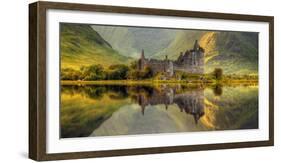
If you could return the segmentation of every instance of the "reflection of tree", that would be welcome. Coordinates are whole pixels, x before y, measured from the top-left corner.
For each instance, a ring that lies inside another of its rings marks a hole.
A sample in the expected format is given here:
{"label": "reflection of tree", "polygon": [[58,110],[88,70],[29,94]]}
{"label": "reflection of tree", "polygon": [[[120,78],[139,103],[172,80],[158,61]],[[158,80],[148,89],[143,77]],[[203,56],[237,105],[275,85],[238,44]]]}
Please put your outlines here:
{"label": "reflection of tree", "polygon": [[104,93],[106,90],[106,88],[102,87],[93,87],[95,88],[91,87],[85,87],[84,92],[87,96],[87,97],[95,99],[100,99],[102,98]]}
{"label": "reflection of tree", "polygon": [[[155,85],[157,86],[147,85],[105,85],[71,86],[61,86],[62,97],[61,112],[61,138],[74,137],[84,137],[88,136],[122,107],[132,103],[128,99],[137,104],[141,107],[141,111],[144,116],[143,118],[151,117],[150,113],[155,113],[145,109],[149,106],[163,105],[159,108],[161,108],[165,105],[166,109],[179,109],[183,115],[189,115],[193,116],[196,125],[200,119],[200,124],[193,127],[200,127],[203,125],[215,130],[254,128],[258,128],[258,92],[249,88],[247,92],[244,88],[238,88],[242,86],[236,85],[228,86],[222,89],[222,85],[210,85],[210,89],[204,90],[205,86],[192,86],[176,84],[171,85],[167,84]],[[213,95],[222,96],[222,98],[218,98]],[[175,112],[169,110],[169,113],[174,114]],[[159,107],[151,107],[152,110]],[[177,115],[180,113],[176,112]]]}
{"label": "reflection of tree", "polygon": [[205,106],[207,111],[206,114],[206,118],[203,119],[204,123],[205,124],[216,130],[220,130],[243,129],[253,129],[258,127],[258,87],[250,85],[244,86],[244,84],[238,84],[230,86],[224,87],[223,94],[220,99],[213,95],[219,89],[218,93],[222,88],[217,85],[217,88],[213,87],[213,92],[206,92],[205,97],[207,102]]}
{"label": "reflection of tree", "polygon": [[[112,114],[127,103],[126,97],[129,95],[126,92],[126,87],[106,86],[61,86],[61,99],[60,118],[61,130],[60,128],[61,138],[82,137],[87,137],[105,121],[112,116]],[[117,98],[117,100],[108,100],[107,96],[111,99]]]}
{"label": "reflection of tree", "polygon": [[63,93],[71,94],[72,95],[80,93],[89,98],[96,99],[100,99],[102,98],[104,94],[109,94],[110,98],[115,99],[123,99],[128,97],[127,87],[125,86],[119,85],[121,86],[114,85],[116,86],[108,85],[94,85],[90,86],[62,86],[61,91]]}
{"label": "reflection of tree", "polygon": [[156,89],[150,86],[133,86],[129,88],[129,92],[130,96],[134,102],[138,103],[138,101],[137,97],[140,95],[144,96],[144,97],[148,98],[154,95],[153,94],[153,93],[155,90]]}
{"label": "reflection of tree", "polygon": [[[62,86],[61,92],[73,94],[80,93],[89,98],[97,99],[101,99],[106,93],[110,99],[119,100],[124,99],[129,97],[135,103],[139,104],[142,109],[142,114],[144,114],[146,106],[151,105],[159,105],[164,104],[168,110],[169,105],[176,104],[181,111],[182,112],[193,115],[196,124],[200,118],[204,115],[204,88],[200,86],[198,87],[190,87],[179,85],[172,86],[166,85],[161,85],[156,87],[150,86],[141,86],[111,85],[94,85],[90,86]],[[214,94],[218,95],[222,94],[222,87],[218,85],[214,87]]]}
{"label": "reflection of tree", "polygon": [[223,92],[222,85],[218,84],[213,87],[213,91],[214,95],[219,96],[221,96]]}

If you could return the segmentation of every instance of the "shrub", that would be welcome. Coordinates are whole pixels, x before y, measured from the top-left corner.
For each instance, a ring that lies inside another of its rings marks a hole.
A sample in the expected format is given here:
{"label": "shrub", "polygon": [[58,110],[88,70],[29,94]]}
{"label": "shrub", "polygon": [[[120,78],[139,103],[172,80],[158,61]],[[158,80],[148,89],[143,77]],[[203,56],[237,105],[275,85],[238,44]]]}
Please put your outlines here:
{"label": "shrub", "polygon": [[213,74],[215,78],[215,79],[219,80],[222,79],[223,74],[223,70],[220,68],[215,68]]}

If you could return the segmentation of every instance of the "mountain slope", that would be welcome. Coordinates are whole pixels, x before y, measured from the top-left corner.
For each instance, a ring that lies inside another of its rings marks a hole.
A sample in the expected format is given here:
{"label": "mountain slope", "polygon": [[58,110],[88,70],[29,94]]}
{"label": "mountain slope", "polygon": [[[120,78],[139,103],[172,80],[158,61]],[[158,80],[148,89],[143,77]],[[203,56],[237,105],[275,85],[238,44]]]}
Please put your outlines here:
{"label": "mountain slope", "polygon": [[175,36],[176,32],[175,30],[171,29],[151,28],[129,28],[130,33],[131,32],[135,39],[135,43],[134,43],[133,47],[138,50],[139,53],[143,48],[145,50],[145,54],[147,57],[151,57],[154,54],[168,46],[173,40]]}
{"label": "mountain slope", "polygon": [[92,25],[91,27],[96,31],[107,41],[111,44],[113,48],[125,56],[135,57],[139,55],[139,52],[136,50],[138,49],[133,48],[134,40],[133,35],[129,32],[128,28],[124,27],[106,26]]}
{"label": "mountain slope", "polygon": [[210,72],[217,67],[221,67],[225,73],[248,74],[257,74],[258,70],[258,35],[255,33],[231,32],[217,32],[211,35],[209,31],[206,35],[210,35],[208,39],[205,40],[201,38],[200,41],[202,47],[207,50],[205,57],[205,68],[206,72]]}
{"label": "mountain slope", "polygon": [[170,59],[177,59],[177,58],[180,54],[180,52],[184,52],[187,50],[192,48],[194,44],[194,41],[200,39],[205,32],[203,31],[185,30],[181,30],[179,31],[178,31],[173,40],[168,46],[154,55],[153,56],[154,58],[158,58],[165,59],[163,58],[167,55]]}
{"label": "mountain slope", "polygon": [[167,29],[154,28],[134,27],[109,26],[92,25],[91,27],[99,33],[105,40],[111,44],[113,48],[122,54],[122,55],[131,57],[136,58],[140,57],[140,53],[143,48],[145,51],[145,56],[149,57],[161,50],[170,44],[174,37],[176,32],[175,30]]}
{"label": "mountain slope", "polygon": [[85,66],[93,64],[100,64],[106,67],[112,64],[125,63],[130,59],[121,55],[111,47],[111,45],[107,42],[95,31],[88,25],[72,24],[61,24],[61,38],[60,42],[61,58],[61,68],[71,68],[78,69],[82,66]]}
{"label": "mountain slope", "polygon": [[257,74],[258,68],[258,42],[257,44],[258,37],[257,33],[241,32],[228,32],[206,31],[197,31],[187,30],[185,31],[179,31],[176,36],[173,42],[166,48],[159,52],[154,55],[154,58],[158,58],[163,59],[167,54],[169,58],[174,60],[178,57],[180,53],[192,48],[195,40],[199,40],[199,45],[205,49],[205,72],[208,73],[214,70],[214,68],[222,68],[224,72],[228,74],[232,73],[241,74]]}

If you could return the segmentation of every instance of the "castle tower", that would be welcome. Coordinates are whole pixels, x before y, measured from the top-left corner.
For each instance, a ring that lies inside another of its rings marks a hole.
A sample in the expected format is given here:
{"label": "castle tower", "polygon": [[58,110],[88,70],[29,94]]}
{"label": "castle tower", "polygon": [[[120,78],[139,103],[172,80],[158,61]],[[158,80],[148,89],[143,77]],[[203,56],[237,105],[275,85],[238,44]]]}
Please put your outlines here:
{"label": "castle tower", "polygon": [[145,62],[144,50],[142,48],[141,56],[139,60],[138,61],[137,66],[138,70],[142,70],[144,68]]}
{"label": "castle tower", "polygon": [[198,51],[199,49],[199,47],[198,40],[196,40],[194,45],[194,49],[192,50]]}
{"label": "castle tower", "polygon": [[141,55],[141,59],[145,59],[144,53],[144,49],[142,49]]}
{"label": "castle tower", "polygon": [[182,57],[183,56],[183,52],[180,52],[180,56]]}

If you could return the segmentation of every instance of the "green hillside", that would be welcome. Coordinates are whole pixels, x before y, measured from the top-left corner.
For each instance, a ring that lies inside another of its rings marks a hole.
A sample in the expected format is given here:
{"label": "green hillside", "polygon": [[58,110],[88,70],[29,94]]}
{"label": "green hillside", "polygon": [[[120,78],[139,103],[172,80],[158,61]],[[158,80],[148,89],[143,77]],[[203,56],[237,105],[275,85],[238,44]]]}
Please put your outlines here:
{"label": "green hillside", "polygon": [[[212,71],[215,67],[222,67],[225,73],[248,74],[258,74],[258,35],[255,33],[230,32],[211,32],[215,34],[211,34],[210,36],[211,31],[204,35],[210,35],[209,38],[205,40],[201,38],[200,42],[203,47],[208,50],[205,56],[205,61],[206,63],[205,68],[206,72]],[[210,45],[211,41],[213,45]]]}
{"label": "green hillside", "polygon": [[180,52],[184,52],[188,49],[190,49],[193,47],[194,43],[195,40],[199,40],[205,32],[201,31],[195,31],[191,30],[189,31],[179,30],[175,36],[175,37],[171,43],[165,48],[153,55],[154,58],[157,58],[164,59],[166,55],[171,59],[177,59],[177,58],[180,54]]}
{"label": "green hillside", "polygon": [[71,24],[63,23],[61,26],[61,40],[60,44],[61,48],[61,64],[62,68],[70,68],[79,69],[79,67],[95,64],[100,64],[106,67],[113,64],[125,63],[126,64],[133,60],[131,58],[138,58],[142,49],[144,49],[146,57],[151,58],[162,59],[167,55],[169,59],[176,60],[180,53],[192,48],[195,40],[198,40],[200,45],[205,49],[205,72],[208,73],[214,70],[214,68],[222,68],[225,74],[257,74],[258,70],[258,33],[242,32],[205,31],[197,30],[178,30],[170,29],[148,28],[124,27]]}
{"label": "green hillside", "polygon": [[69,68],[78,69],[82,66],[86,66],[94,64],[100,64],[106,67],[113,64],[123,63],[127,63],[131,59],[121,55],[111,47],[111,45],[102,38],[96,31],[92,29],[90,25],[74,24],[70,24],[64,23],[60,25],[61,31],[60,36],[61,64],[61,68]]}
{"label": "green hillside", "polygon": [[195,40],[199,40],[199,44],[205,49],[205,72],[209,73],[215,68],[223,68],[224,73],[247,74],[257,74],[258,70],[258,42],[257,44],[258,36],[256,33],[234,32],[223,32],[201,31],[187,30],[185,31],[179,31],[176,36],[173,42],[166,48],[159,52],[154,55],[154,58],[164,58],[166,54],[171,59],[177,59],[180,53],[192,48]]}

